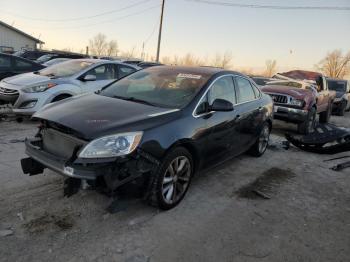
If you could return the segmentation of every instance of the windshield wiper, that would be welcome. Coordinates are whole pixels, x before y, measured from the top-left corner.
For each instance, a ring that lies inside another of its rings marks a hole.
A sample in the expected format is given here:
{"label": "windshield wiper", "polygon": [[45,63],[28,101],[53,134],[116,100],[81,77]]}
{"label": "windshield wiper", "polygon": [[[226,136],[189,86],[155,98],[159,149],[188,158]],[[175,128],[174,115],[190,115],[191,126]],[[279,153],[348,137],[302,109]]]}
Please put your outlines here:
{"label": "windshield wiper", "polygon": [[115,98],[124,100],[128,101],[132,101],[138,103],[140,103],[156,107],[157,107],[159,106],[155,104],[144,100],[133,97],[127,97],[115,95],[116,96],[112,96]]}

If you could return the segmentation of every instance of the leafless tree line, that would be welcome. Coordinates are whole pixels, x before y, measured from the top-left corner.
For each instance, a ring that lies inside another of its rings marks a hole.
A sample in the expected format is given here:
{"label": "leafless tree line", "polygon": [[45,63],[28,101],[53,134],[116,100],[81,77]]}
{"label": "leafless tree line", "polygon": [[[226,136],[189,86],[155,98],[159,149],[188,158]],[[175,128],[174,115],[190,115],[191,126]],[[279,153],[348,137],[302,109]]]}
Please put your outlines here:
{"label": "leafless tree line", "polygon": [[233,57],[231,52],[227,51],[226,52],[222,54],[218,53],[212,58],[206,57],[204,58],[198,57],[190,53],[185,54],[187,55],[182,56],[178,56],[176,55],[172,57],[166,56],[162,57],[161,62],[165,64],[173,65],[194,66],[209,66],[218,67],[226,69],[231,69],[233,66]]}
{"label": "leafless tree line", "polygon": [[343,77],[350,73],[350,50],[347,54],[343,54],[342,50],[337,49],[327,54],[326,57],[321,60],[317,66],[316,64],[316,69],[317,69],[322,72],[327,76],[334,78],[345,78]]}
{"label": "leafless tree line", "polygon": [[91,55],[102,56],[118,56],[119,51],[118,46],[118,44],[116,40],[112,40],[108,41],[106,35],[100,33],[96,35],[96,36],[89,40],[89,51]]}
{"label": "leafless tree line", "polygon": [[[223,53],[216,53],[214,57],[200,57],[196,56],[191,53],[188,53],[182,56],[172,56],[174,57],[166,56],[162,57],[161,62],[165,64],[175,65],[196,66],[212,66],[227,69],[233,69],[233,57],[232,52],[227,51]],[[315,66],[316,70],[321,72],[330,77],[339,78],[343,78],[350,73],[350,51],[345,54],[340,50],[337,49],[329,53]],[[125,58],[138,57],[136,53],[135,46],[128,51],[119,51],[117,40],[108,40],[105,34],[98,33],[96,36],[89,40],[89,50],[91,55],[102,56],[120,56]],[[265,63],[265,69],[262,73],[263,76],[269,77],[273,76],[277,71],[277,61],[268,59]],[[253,70],[246,70],[248,74],[254,74]],[[154,61],[154,57],[150,57],[150,61]]]}

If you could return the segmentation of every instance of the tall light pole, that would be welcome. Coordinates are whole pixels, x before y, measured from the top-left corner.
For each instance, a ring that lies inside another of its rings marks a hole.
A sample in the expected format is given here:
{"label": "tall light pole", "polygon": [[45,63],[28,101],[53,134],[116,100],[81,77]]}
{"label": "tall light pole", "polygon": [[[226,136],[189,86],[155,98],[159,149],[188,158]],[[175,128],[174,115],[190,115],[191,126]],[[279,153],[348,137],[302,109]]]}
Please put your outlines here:
{"label": "tall light pole", "polygon": [[156,62],[159,62],[160,51],[161,39],[162,32],[163,16],[164,10],[165,0],[162,0],[162,5],[161,12],[160,23],[158,39],[157,53],[156,58]]}

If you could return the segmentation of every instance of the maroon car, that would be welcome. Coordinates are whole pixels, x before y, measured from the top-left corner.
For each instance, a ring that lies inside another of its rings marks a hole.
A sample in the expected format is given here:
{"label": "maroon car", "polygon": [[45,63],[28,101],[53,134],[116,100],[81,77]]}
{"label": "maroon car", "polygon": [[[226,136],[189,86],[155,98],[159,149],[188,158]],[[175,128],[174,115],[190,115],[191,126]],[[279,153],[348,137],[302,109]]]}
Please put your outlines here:
{"label": "maroon car", "polygon": [[331,115],[333,101],[335,97],[335,92],[329,91],[326,79],[323,75],[315,72],[297,70],[275,75],[276,81],[268,82],[268,84],[260,89],[265,93],[268,94],[273,98],[275,106],[274,113],[274,118],[298,124],[298,132],[305,134],[312,132],[316,123],[316,115],[320,113],[319,121],[323,123],[328,122]]}

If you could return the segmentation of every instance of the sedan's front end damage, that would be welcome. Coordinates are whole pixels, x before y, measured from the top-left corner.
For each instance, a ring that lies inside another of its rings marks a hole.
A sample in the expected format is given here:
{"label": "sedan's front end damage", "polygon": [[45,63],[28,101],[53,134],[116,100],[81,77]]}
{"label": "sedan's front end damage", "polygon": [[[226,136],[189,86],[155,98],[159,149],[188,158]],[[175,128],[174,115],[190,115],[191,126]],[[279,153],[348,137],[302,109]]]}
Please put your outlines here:
{"label": "sedan's front end damage", "polygon": [[140,150],[142,149],[135,150],[132,154],[123,156],[104,158],[80,158],[79,153],[85,148],[88,142],[77,138],[71,135],[63,133],[57,130],[50,128],[41,128],[36,138],[32,139],[26,139],[25,143],[26,149],[26,154],[30,157],[21,160],[22,167],[24,174],[34,175],[41,174],[47,168],[69,178],[89,181],[93,183],[97,183],[101,182],[106,185],[109,192],[113,192],[119,187],[151,171],[159,162],[147,153]]}

